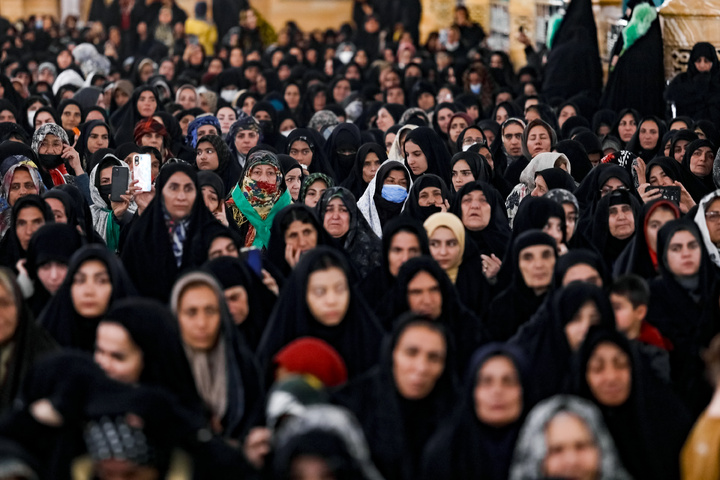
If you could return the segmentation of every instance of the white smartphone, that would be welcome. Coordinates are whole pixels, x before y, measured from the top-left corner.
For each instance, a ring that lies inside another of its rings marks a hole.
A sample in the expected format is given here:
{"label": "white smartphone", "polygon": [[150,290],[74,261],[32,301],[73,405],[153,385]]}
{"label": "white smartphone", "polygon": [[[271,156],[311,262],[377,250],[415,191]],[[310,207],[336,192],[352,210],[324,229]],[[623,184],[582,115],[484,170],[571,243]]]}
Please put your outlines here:
{"label": "white smartphone", "polygon": [[142,192],[150,192],[152,187],[151,168],[151,156],[148,154],[137,154],[133,156],[133,179],[138,181],[137,185]]}

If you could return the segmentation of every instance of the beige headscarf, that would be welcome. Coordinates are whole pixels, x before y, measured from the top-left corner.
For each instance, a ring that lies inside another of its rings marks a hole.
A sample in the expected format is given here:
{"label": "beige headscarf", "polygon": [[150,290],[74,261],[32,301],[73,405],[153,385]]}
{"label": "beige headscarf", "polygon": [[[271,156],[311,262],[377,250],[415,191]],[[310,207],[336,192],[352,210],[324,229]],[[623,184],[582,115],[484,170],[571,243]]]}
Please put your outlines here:
{"label": "beige headscarf", "polygon": [[453,285],[456,281],[459,268],[462,263],[465,245],[465,230],[461,220],[454,214],[446,212],[439,212],[430,216],[423,224],[429,239],[438,228],[446,228],[450,230],[457,240],[460,247],[460,251],[457,260],[449,268],[445,270]]}

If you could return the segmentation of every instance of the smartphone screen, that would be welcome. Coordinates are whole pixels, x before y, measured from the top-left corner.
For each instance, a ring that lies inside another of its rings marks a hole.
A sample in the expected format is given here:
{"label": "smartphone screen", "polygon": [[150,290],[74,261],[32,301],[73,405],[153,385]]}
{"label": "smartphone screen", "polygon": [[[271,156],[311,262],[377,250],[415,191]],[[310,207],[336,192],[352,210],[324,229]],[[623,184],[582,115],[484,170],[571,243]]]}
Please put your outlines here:
{"label": "smartphone screen", "polygon": [[127,167],[114,166],[112,169],[111,192],[111,201],[118,202],[122,201],[121,195],[125,194],[128,188],[129,170]]}
{"label": "smartphone screen", "polygon": [[262,254],[260,250],[252,247],[243,249],[248,267],[257,275],[262,279]]}
{"label": "smartphone screen", "polygon": [[137,154],[133,156],[133,180],[139,181],[137,185],[142,192],[150,192],[152,187],[151,170],[151,156],[148,154]]}

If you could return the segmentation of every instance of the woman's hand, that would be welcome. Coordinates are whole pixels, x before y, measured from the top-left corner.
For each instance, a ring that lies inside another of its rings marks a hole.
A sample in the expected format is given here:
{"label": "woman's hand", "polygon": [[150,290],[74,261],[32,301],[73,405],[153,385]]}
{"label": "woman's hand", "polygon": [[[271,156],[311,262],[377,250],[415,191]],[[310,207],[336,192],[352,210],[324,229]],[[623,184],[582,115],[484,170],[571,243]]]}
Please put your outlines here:
{"label": "woman's hand", "polygon": [[266,270],[262,268],[262,281],[265,286],[277,296],[279,295],[279,287],[276,281],[272,275]]}
{"label": "woman's hand", "polygon": [[642,158],[638,157],[637,160],[637,164],[632,167],[635,171],[637,173],[638,179],[639,184],[643,184],[647,182],[646,177],[646,164]]}
{"label": "woman's hand", "polygon": [[295,249],[291,244],[287,244],[285,251],[285,259],[289,266],[294,269],[300,259],[302,252],[300,249]]}
{"label": "woman's hand", "polygon": [[63,147],[61,155],[62,158],[67,161],[68,165],[74,170],[76,176],[84,174],[79,154],[71,145],[67,144],[63,144]]}
{"label": "woman's hand", "polygon": [[264,427],[256,427],[251,429],[245,440],[244,447],[244,453],[249,463],[259,470],[263,468],[266,457],[270,450],[271,433],[269,429]]}
{"label": "woman's hand", "polygon": [[644,204],[654,200],[661,198],[661,191],[655,188],[651,188],[651,185],[647,183],[641,183],[638,188],[638,192]]}
{"label": "woman's hand", "polygon": [[483,266],[483,274],[488,280],[496,277],[502,265],[502,261],[494,254],[490,256],[486,255],[481,255]]}
{"label": "woman's hand", "polygon": [[213,212],[213,216],[222,224],[227,227],[229,226],[229,223],[226,215],[225,204],[224,202],[220,202],[220,206],[218,211]]}
{"label": "woman's hand", "polygon": [[680,203],[679,207],[682,213],[685,214],[697,204],[692,197],[682,184],[675,180],[674,185],[680,187]]}

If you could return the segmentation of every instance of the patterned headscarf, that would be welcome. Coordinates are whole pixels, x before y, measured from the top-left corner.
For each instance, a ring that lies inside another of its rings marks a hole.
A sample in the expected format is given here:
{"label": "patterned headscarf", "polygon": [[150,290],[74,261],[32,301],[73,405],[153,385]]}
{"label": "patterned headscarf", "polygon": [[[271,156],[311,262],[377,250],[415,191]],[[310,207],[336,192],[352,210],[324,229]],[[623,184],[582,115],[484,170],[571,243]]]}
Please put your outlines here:
{"label": "patterned headscarf", "polygon": [[254,117],[248,115],[241,111],[238,118],[231,126],[226,138],[226,142],[231,152],[236,155],[238,154],[235,144],[235,138],[240,130],[252,130],[258,133],[260,137],[258,141],[258,144],[262,143],[263,139],[259,123]]}
{"label": "patterned headscarf", "polygon": [[0,236],[6,232],[10,225],[11,208],[9,201],[10,186],[16,170],[19,168],[24,168],[29,172],[36,189],[34,193],[41,195],[47,190],[42,180],[36,164],[26,157],[21,155],[13,155],[4,161],[8,161],[15,162],[7,171],[3,177],[0,187]]}
{"label": "patterned headscarf", "polygon": [[135,143],[139,145],[142,136],[148,133],[157,133],[163,136],[163,145],[167,150],[169,147],[170,139],[167,130],[164,125],[153,118],[149,117],[138,122],[135,127],[133,134]]}
{"label": "patterned headscarf", "polygon": [[323,180],[326,184],[328,189],[334,187],[334,182],[332,178],[320,172],[315,172],[317,173],[312,173],[305,177],[302,183],[300,191],[298,195],[298,202],[303,204],[309,186],[318,180]]}
{"label": "patterned headscarf", "polygon": [[[252,153],[249,157],[241,187],[242,192],[245,198],[253,207],[262,218],[265,218],[277,200],[283,192],[281,188],[283,177],[279,161],[275,155],[267,151],[259,151]],[[266,182],[259,182],[254,180],[250,177],[250,173],[254,167],[259,165],[270,165],[275,169],[276,177],[276,181],[274,185]]]}
{"label": "patterned headscarf", "polygon": [[185,143],[192,146],[192,148],[196,148],[198,140],[197,130],[202,126],[207,125],[211,125],[216,128],[217,135],[222,135],[219,120],[215,116],[207,114],[196,118],[188,125],[186,140]]}
{"label": "patterned headscarf", "polygon": [[50,134],[57,136],[65,144],[69,144],[69,140],[66,131],[61,126],[54,123],[47,123],[38,128],[34,133],[31,144],[32,149],[37,155],[40,145],[47,135]]}

